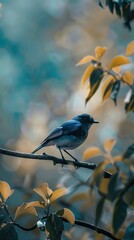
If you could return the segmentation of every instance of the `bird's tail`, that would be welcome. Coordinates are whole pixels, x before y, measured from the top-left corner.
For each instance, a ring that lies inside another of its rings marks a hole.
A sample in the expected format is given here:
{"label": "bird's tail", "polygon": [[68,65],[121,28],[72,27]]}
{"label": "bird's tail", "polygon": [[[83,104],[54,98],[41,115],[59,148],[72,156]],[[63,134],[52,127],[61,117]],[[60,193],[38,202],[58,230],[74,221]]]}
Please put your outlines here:
{"label": "bird's tail", "polygon": [[44,146],[41,145],[39,146],[33,151],[32,150],[32,154],[33,154],[39,150]]}

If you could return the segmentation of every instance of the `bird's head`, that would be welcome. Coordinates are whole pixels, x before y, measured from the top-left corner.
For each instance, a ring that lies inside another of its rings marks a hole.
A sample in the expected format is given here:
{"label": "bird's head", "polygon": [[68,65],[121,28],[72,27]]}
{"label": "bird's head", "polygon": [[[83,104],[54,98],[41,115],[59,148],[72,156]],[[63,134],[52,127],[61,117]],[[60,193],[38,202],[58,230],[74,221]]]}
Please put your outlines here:
{"label": "bird's head", "polygon": [[87,114],[81,114],[77,116],[72,119],[79,121],[82,125],[83,124],[89,128],[92,124],[96,123],[100,123],[99,122],[94,120],[94,118]]}

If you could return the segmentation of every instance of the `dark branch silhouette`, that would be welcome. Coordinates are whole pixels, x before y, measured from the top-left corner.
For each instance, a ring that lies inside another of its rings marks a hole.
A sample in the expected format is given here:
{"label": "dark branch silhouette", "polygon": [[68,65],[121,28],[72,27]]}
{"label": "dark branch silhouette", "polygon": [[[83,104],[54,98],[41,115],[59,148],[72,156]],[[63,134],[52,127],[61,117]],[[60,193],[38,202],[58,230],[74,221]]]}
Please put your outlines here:
{"label": "dark branch silhouette", "polygon": [[[61,165],[72,165],[77,168],[84,168],[92,170],[95,170],[97,168],[96,164],[92,163],[81,162],[77,161],[69,160],[65,159],[67,160],[63,162],[63,159],[58,158],[50,155],[44,154],[36,154],[26,153],[15,151],[8,150],[6,149],[0,148],[0,154],[1,154],[14,157],[23,158],[31,159],[44,160],[52,161],[54,165],[60,164]],[[104,171],[104,178],[110,178],[112,175],[108,171]]]}

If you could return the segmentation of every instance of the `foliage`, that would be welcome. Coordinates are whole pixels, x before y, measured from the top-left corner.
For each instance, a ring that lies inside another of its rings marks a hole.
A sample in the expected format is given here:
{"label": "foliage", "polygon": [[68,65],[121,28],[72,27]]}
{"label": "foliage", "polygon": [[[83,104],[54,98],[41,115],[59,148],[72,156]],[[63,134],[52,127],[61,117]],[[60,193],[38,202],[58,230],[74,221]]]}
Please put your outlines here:
{"label": "foliage", "polygon": [[107,50],[107,49],[108,48],[99,46],[95,48],[95,56],[93,56],[89,55],[85,57],[79,62],[78,62],[76,66],[82,65],[88,63],[90,64],[85,71],[81,79],[83,86],[87,81],[89,78],[89,82],[88,87],[89,91],[88,95],[86,99],[86,104],[96,92],[100,85],[102,81],[103,83],[101,96],[102,94],[102,102],[110,97],[117,106],[117,98],[122,84],[123,85],[127,85],[129,88],[128,92],[124,101],[125,103],[125,112],[134,111],[134,88],[133,75],[131,71],[122,71],[122,66],[126,64],[130,64],[131,62],[129,58],[128,57],[134,54],[134,41],[132,41],[127,46],[125,55],[119,55],[115,56],[107,66],[104,66],[101,61],[101,59]]}

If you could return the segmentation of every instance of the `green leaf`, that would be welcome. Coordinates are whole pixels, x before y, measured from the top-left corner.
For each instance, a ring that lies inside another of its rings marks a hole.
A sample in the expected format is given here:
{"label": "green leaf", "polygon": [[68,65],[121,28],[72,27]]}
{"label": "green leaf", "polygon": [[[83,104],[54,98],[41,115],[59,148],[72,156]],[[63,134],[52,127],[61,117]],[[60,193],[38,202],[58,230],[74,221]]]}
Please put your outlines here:
{"label": "green leaf", "polygon": [[123,159],[131,158],[134,154],[134,143],[132,144],[131,144],[123,155]]}
{"label": "green leaf", "polygon": [[50,240],[61,240],[61,236],[64,229],[64,225],[63,222],[60,217],[59,217],[55,214],[50,214],[50,215],[47,219],[46,225],[46,229],[49,233],[49,236]]}
{"label": "green leaf", "polygon": [[104,203],[105,203],[105,199],[103,196],[99,201],[97,205],[95,217],[95,225],[97,226],[102,215]]}
{"label": "green leaf", "polygon": [[127,96],[125,100],[125,108],[126,112],[128,112],[133,111],[134,113],[134,85],[132,89],[130,89],[130,90],[127,95]]}
{"label": "green leaf", "polygon": [[122,225],[126,217],[127,213],[127,208],[128,206],[122,198],[121,198],[117,200],[114,207],[113,218],[112,224],[114,232],[114,233],[118,233],[117,232]]}
{"label": "green leaf", "polygon": [[100,7],[104,9],[104,7],[101,1],[102,0],[98,0],[98,3]]}
{"label": "green leaf", "polygon": [[115,104],[116,106],[117,104],[117,97],[120,89],[121,81],[119,80],[117,80],[114,84],[112,89],[111,98],[114,102]]}
{"label": "green leaf", "polygon": [[2,228],[0,230],[0,240],[18,240],[18,236],[15,229],[12,224],[8,224],[6,225]]}
{"label": "green leaf", "polygon": [[124,1],[122,4],[122,10],[123,16],[124,18],[128,18],[130,15],[131,7],[131,3],[129,2]]}
{"label": "green leaf", "polygon": [[91,73],[89,81],[90,81],[90,91],[86,99],[86,104],[90,99],[93,95],[94,95],[98,88],[100,84],[103,77],[103,70],[100,68],[95,69],[92,73]]}
{"label": "green leaf", "polygon": [[126,230],[123,240],[133,240],[134,238],[134,222],[133,222],[129,224]]}
{"label": "green leaf", "polygon": [[112,176],[109,183],[108,188],[108,198],[110,201],[114,201],[118,193],[122,186],[121,183],[119,176],[119,172],[117,172],[113,175]]}
{"label": "green leaf", "polygon": [[113,15],[114,9],[114,4],[113,0],[107,0],[106,3],[106,4],[109,8],[110,11]]}
{"label": "green leaf", "polygon": [[120,5],[117,3],[115,3],[115,9],[116,13],[120,18],[122,14],[121,11]]}

